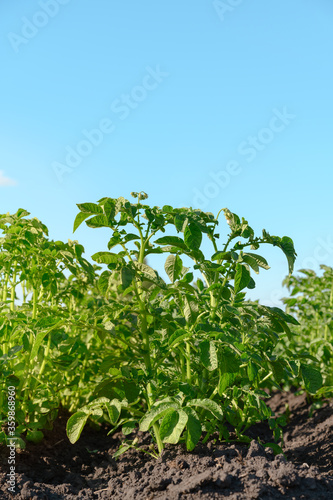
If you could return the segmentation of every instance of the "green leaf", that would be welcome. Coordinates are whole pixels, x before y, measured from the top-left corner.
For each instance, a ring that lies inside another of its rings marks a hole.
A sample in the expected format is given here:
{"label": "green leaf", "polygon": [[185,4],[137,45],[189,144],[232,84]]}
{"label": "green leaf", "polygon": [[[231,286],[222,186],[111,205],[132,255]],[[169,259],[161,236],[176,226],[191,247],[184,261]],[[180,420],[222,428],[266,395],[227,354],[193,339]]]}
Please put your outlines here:
{"label": "green leaf", "polygon": [[39,430],[28,430],[26,435],[26,439],[31,442],[38,444],[39,443],[43,440],[44,436],[43,432]]}
{"label": "green leaf", "polygon": [[279,384],[285,374],[285,368],[284,363],[280,360],[271,360],[269,363],[271,367],[275,378]]}
{"label": "green leaf", "polygon": [[247,286],[248,289],[254,289],[256,286],[256,284],[252,277],[250,277],[250,280]]}
{"label": "green leaf", "polygon": [[107,197],[104,201],[100,200],[101,203],[103,203],[104,212],[107,217],[109,222],[111,222],[113,221],[116,214],[115,205],[116,205],[116,201],[112,199],[108,198]]}
{"label": "green leaf", "polygon": [[122,240],[120,235],[118,232],[114,231],[113,236],[109,241],[107,246],[110,251],[113,247],[114,247],[118,245]]}
{"label": "green leaf", "polygon": [[128,435],[135,431],[136,428],[138,424],[138,421],[136,420],[127,420],[122,426],[122,432],[124,435]]}
{"label": "green leaf", "polygon": [[152,302],[157,296],[160,292],[160,287],[155,285],[152,285],[149,289],[149,302]]}
{"label": "green leaf", "polygon": [[285,236],[281,238],[276,236],[271,236],[263,229],[263,234],[264,238],[267,238],[268,242],[282,249],[287,258],[289,271],[289,277],[292,273],[293,269],[295,260],[297,255],[295,251],[293,242],[291,238]]}
{"label": "green leaf", "polygon": [[178,231],[182,232],[184,231],[187,224],[188,219],[186,215],[184,214],[176,214],[174,218],[174,224],[177,230]]}
{"label": "green leaf", "polygon": [[96,262],[102,264],[100,263],[109,264],[114,264],[119,262],[123,262],[123,258],[119,255],[114,253],[103,251],[102,252],[98,252],[92,255],[91,258]]}
{"label": "green leaf", "polygon": [[185,435],[185,440],[186,446],[188,451],[192,451],[195,447],[199,441],[202,433],[202,428],[198,416],[194,410],[189,407],[187,407],[182,410],[187,413],[188,416],[187,427]]}
{"label": "green leaf", "polygon": [[93,409],[92,409],[90,413],[92,414],[90,415],[101,417],[103,416],[103,409],[101,408],[95,408]]}
{"label": "green leaf", "polygon": [[207,370],[211,371],[215,370],[218,366],[217,352],[215,347],[214,342],[210,341],[204,341],[199,344],[200,351],[200,359],[203,364]]}
{"label": "green leaf", "polygon": [[125,266],[121,268],[121,278],[123,290],[125,290],[130,286],[132,282],[135,277],[135,270],[129,267]]}
{"label": "green leaf", "polygon": [[237,377],[237,373],[221,373],[218,385],[218,393],[221,397],[225,390],[233,384]]}
{"label": "green leaf", "polygon": [[225,300],[229,300],[231,296],[231,292],[229,288],[227,286],[222,289],[222,293],[221,295]]}
{"label": "green leaf", "polygon": [[168,205],[164,205],[162,208],[162,211],[168,213],[172,213],[174,210],[172,206]]}
{"label": "green leaf", "polygon": [[138,262],[139,261],[134,261],[134,266],[138,268],[144,275],[145,277],[153,279],[156,279],[158,276],[157,272],[152,268],[146,264]]}
{"label": "green leaf", "polygon": [[218,282],[220,283],[214,283],[206,289],[206,292],[210,292],[210,291],[222,288],[222,283]]}
{"label": "green leaf", "polygon": [[[267,262],[265,258],[259,255],[253,253],[247,252],[243,254],[243,258],[245,261],[244,257],[244,256],[248,256],[253,259],[257,264],[260,267],[267,270],[271,268],[270,267]],[[246,261],[248,264],[249,262]]]}
{"label": "green leaf", "polygon": [[39,331],[37,334],[32,347],[30,354],[30,361],[34,360],[34,359],[37,355],[42,342],[46,335],[49,333],[59,325],[63,323],[64,322],[60,320],[48,329]]}
{"label": "green leaf", "polygon": [[239,359],[234,352],[225,350],[221,354],[219,361],[219,370],[220,376],[218,388],[219,393],[220,397],[228,387],[232,386],[238,375],[240,363]]}
{"label": "green leaf", "polygon": [[177,410],[180,406],[180,404],[175,402],[163,402],[155,406],[153,406],[150,411],[145,414],[140,421],[140,431],[146,432],[156,421],[160,419],[173,408]]}
{"label": "green leaf", "polygon": [[129,444],[122,444],[124,445],[120,445],[118,449],[112,456],[115,460],[116,459],[127,451],[133,446]]}
{"label": "green leaf", "polygon": [[[189,268],[183,267],[182,270],[182,274],[184,274],[184,275],[182,279],[182,282],[187,283],[191,283],[193,281],[194,277],[193,273],[191,272],[186,272],[190,269]],[[183,273],[187,273],[185,274]]]}
{"label": "green leaf", "polygon": [[94,228],[103,227],[110,227],[109,224],[107,217],[104,215],[97,215],[86,221],[87,226]]}
{"label": "green leaf", "polygon": [[297,255],[294,248],[293,240],[287,236],[283,236],[281,240],[280,245],[279,245],[285,254],[287,258],[289,271],[289,275],[291,275],[293,271],[294,265],[296,258]]}
{"label": "green leaf", "polygon": [[238,263],[237,265],[236,263],[236,271],[234,284],[234,288],[235,294],[236,294],[243,289],[249,284],[251,278],[250,273],[247,268],[243,265]]}
{"label": "green leaf", "polygon": [[175,247],[180,248],[187,251],[189,249],[188,248],[182,239],[176,236],[166,236],[155,240],[154,244],[165,245],[171,245]]}
{"label": "green leaf", "polygon": [[42,276],[42,284],[45,289],[50,283],[51,279],[51,278],[50,274],[46,272]]}
{"label": "green leaf", "polygon": [[213,254],[211,258],[212,261],[217,260],[222,260],[231,261],[231,252],[227,252],[219,251]]}
{"label": "green leaf", "polygon": [[102,208],[98,205],[94,203],[85,203],[81,204],[77,204],[77,206],[81,212],[91,214],[103,214],[103,212]]}
{"label": "green leaf", "polygon": [[184,316],[187,323],[191,323],[194,321],[198,314],[198,304],[186,296],[184,298]]}
{"label": "green leaf", "polygon": [[181,275],[183,267],[183,264],[181,258],[177,255],[169,255],[166,260],[164,268],[168,276],[172,282],[173,283]]}
{"label": "green leaf", "polygon": [[233,351],[228,350],[224,350],[221,354],[219,362],[219,366],[221,373],[238,373],[239,371],[240,363],[239,359]]}
{"label": "green leaf", "polygon": [[256,377],[258,373],[258,368],[255,363],[251,360],[250,359],[247,367],[247,371],[250,382],[252,382]]}
{"label": "green leaf", "polygon": [[110,402],[106,402],[104,403],[107,409],[110,420],[114,426],[117,422],[121,413],[122,406],[120,401],[116,399],[114,399]]}
{"label": "green leaf", "polygon": [[190,406],[198,406],[203,408],[209,411],[219,420],[223,420],[223,413],[221,408],[217,403],[212,400],[208,399],[193,399],[187,403],[189,407]]}
{"label": "green leaf", "polygon": [[123,387],[125,392],[125,396],[128,401],[128,403],[130,403],[134,402],[137,398],[140,392],[140,389],[137,384],[136,381],[132,380],[126,380],[126,378],[123,382]]}
{"label": "green leaf", "polygon": [[143,278],[153,283],[163,289],[167,288],[166,287],[166,283],[164,281],[158,274],[154,269],[147,265],[139,262],[138,261],[134,261],[133,263],[135,267],[139,270]]}
{"label": "green leaf", "polygon": [[74,444],[79,438],[86,423],[89,416],[89,414],[81,411],[75,413],[71,416],[67,422],[66,429],[67,435],[71,443]]}
{"label": "green leaf", "polygon": [[19,208],[16,213],[17,217],[20,218],[30,215],[30,213],[24,209],[23,208]]}
{"label": "green leaf", "polygon": [[295,325],[299,325],[300,323],[292,316],[286,313],[282,310],[280,308],[274,307],[270,307],[271,312],[272,311],[282,318],[282,319],[288,323],[294,324]]}
{"label": "green leaf", "polygon": [[291,307],[295,305],[298,301],[296,298],[292,298],[288,299],[283,299],[283,301],[287,306]]}
{"label": "green leaf", "polygon": [[191,223],[186,226],[186,227],[184,231],[184,240],[187,247],[191,250],[199,250],[202,240],[202,233],[200,227],[195,223]]}
{"label": "green leaf", "polygon": [[179,440],[182,433],[186,425],[188,420],[188,416],[183,410],[179,410],[171,409],[164,417],[161,423],[160,430],[160,437],[163,442],[172,444],[176,444]]}
{"label": "green leaf", "polygon": [[98,280],[98,287],[101,293],[105,294],[107,292],[109,285],[109,280],[111,276],[111,272],[109,271],[106,271],[102,272]]}
{"label": "green leaf", "polygon": [[247,254],[243,254],[242,257],[243,261],[247,263],[254,271],[257,274],[259,274],[259,266],[256,259],[252,257],[253,256]]}
{"label": "green leaf", "polygon": [[306,391],[310,393],[310,394],[314,394],[322,387],[323,383],[323,381],[321,373],[317,370],[309,366],[302,364],[301,365],[301,372],[302,376],[305,386]]}
{"label": "green leaf", "polygon": [[145,208],[145,215],[142,217],[147,218],[147,219],[151,224],[154,220],[154,214],[152,212],[151,208],[147,208],[146,210]]}
{"label": "green leaf", "polygon": [[170,349],[172,347],[174,347],[180,343],[184,340],[191,337],[192,333],[189,332],[183,329],[177,329],[170,337],[168,340],[169,345]]}
{"label": "green leaf", "polygon": [[90,410],[94,408],[100,407],[102,405],[106,403],[110,403],[110,402],[109,398],[105,397],[100,397],[96,399],[95,399],[89,403],[83,408],[86,409],[86,408]]}
{"label": "green leaf", "polygon": [[76,217],[74,221],[73,229],[73,233],[75,232],[77,228],[81,225],[82,222],[90,216],[92,215],[91,213],[79,212]]}
{"label": "green leaf", "polygon": [[241,235],[243,238],[249,238],[254,235],[254,231],[253,230],[250,226],[246,225],[244,226],[246,227],[242,226],[242,230]]}
{"label": "green leaf", "polygon": [[276,443],[271,443],[269,442],[262,445],[266,448],[271,448],[273,451],[275,456],[276,455],[283,454],[283,449]]}
{"label": "green leaf", "polygon": [[132,233],[129,233],[125,236],[124,241],[126,244],[127,242],[140,239],[140,237],[139,236]]}

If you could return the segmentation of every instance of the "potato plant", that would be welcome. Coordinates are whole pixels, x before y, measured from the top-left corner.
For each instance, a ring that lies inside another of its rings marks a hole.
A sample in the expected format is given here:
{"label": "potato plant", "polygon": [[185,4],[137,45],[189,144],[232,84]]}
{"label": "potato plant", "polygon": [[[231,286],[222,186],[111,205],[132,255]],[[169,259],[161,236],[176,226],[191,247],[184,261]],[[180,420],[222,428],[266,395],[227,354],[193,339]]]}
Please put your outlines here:
{"label": "potato plant", "polygon": [[[74,444],[86,423],[97,426],[106,421],[113,432],[120,427],[127,438],[115,456],[136,445],[130,438],[135,429],[151,432],[153,440],[151,454],[161,453],[166,443],[184,443],[189,451],[201,440],[206,441],[216,431],[221,439],[250,441],[245,432],[255,422],[268,420],[277,444],[282,438],[283,417],[277,418],[265,403],[269,391],[293,380],[304,385],[312,395],[320,388],[320,375],[314,366],[308,366],[312,353],[292,345],[294,328],[300,328],[294,315],[246,299],[245,291],[256,286],[252,275],[269,268],[267,260],[256,252],[262,244],[278,246],[286,256],[291,274],[296,255],[291,238],[272,236],[264,229],[261,236],[256,236],[246,220],[223,208],[217,216],[190,208],[151,207],[143,203],[148,196],[142,192],[132,194],[136,201],[131,203],[123,198],[104,198],[95,203],[78,204],[79,212],[74,223],[74,232],[84,221],[91,228],[108,227],[111,235],[105,249],[92,256],[94,266],[83,257],[84,249],[77,241],[49,241],[47,226],[21,208],[14,214],[0,214],[0,327],[1,345],[0,442],[6,442],[7,403],[6,388],[14,386],[16,395],[16,443],[24,448],[26,441],[39,442],[43,437],[43,429],[50,429],[60,407],[72,413],[67,424],[68,437]],[[149,255],[165,256],[166,283],[148,263]],[[225,217],[224,242],[220,244],[219,219],[222,212]],[[200,248],[205,237],[211,245],[211,255],[207,258]],[[191,268],[184,265],[185,258],[192,263]]]}
{"label": "potato plant", "polygon": [[299,271],[300,275],[287,277],[284,282],[290,292],[290,297],[283,299],[288,312],[298,319],[300,325],[295,328],[294,335],[287,343],[285,347],[297,352],[299,356],[310,354],[310,366],[319,367],[324,380],[324,386],[318,391],[318,395],[326,395],[333,394],[333,319],[332,315],[333,307],[333,269],[325,265],[320,265],[323,272],[322,276],[318,276],[313,270],[303,269]]}
{"label": "potato plant", "polygon": [[[100,370],[105,376],[94,392],[96,397],[71,416],[67,425],[68,438],[74,443],[79,437],[88,418],[106,418],[113,427],[111,432],[120,427],[125,435],[130,435],[136,428],[151,432],[160,454],[166,443],[184,442],[188,450],[193,450],[204,432],[204,442],[217,430],[221,439],[230,440],[227,423],[231,424],[239,440],[249,441],[244,433],[255,422],[268,420],[277,442],[281,437],[282,418],[277,420],[264,401],[268,394],[263,389],[279,388],[281,380],[301,376],[311,392],[317,390],[316,373],[306,370],[306,358],[296,359],[292,352],[273,353],[282,335],[292,339],[290,325],[298,325],[297,319],[278,308],[264,306],[246,299],[244,290],[254,288],[255,282],[251,274],[269,268],[267,260],[256,252],[262,244],[278,246],[286,256],[291,274],[296,255],[291,238],[272,236],[264,229],[260,237],[256,236],[247,221],[226,209],[222,209],[217,216],[190,208],[151,207],[142,203],[148,196],[142,192],[131,194],[138,202],[132,203],[122,197],[117,199],[103,198],[96,203],[78,204],[79,212],[74,223],[74,231],[84,222],[91,228],[108,227],[112,234],[107,249],[92,255],[94,261],[107,267],[98,278],[98,288],[106,301],[82,328],[94,328],[102,340],[112,337],[112,349],[106,351]],[[143,260],[152,254],[166,254],[165,270],[170,282],[165,281]],[[225,215],[228,231],[223,244],[219,244],[220,234],[216,232],[221,212]],[[204,235],[212,243],[212,254],[208,259],[200,249]],[[193,260],[193,270],[183,266],[184,255]],[[135,444],[130,441],[123,444],[118,453],[122,453]],[[180,236],[165,235],[167,226]],[[201,277],[194,282],[194,270],[200,271]]]}
{"label": "potato plant", "polygon": [[[48,241],[48,228],[35,218],[31,219],[26,218],[30,213],[20,208],[16,214],[4,214],[0,216],[0,226],[2,233],[0,240],[0,291],[1,295],[0,312],[0,333],[1,337],[0,368],[1,372],[0,411],[1,428],[0,441],[6,441],[5,429],[7,402],[6,397],[7,387],[14,385],[16,402],[16,442],[24,447],[23,434],[26,440],[37,442],[43,438],[43,429],[51,428],[60,405],[74,410],[90,395],[88,381],[83,380],[88,376],[93,381],[91,368],[89,375],[82,368],[94,365],[94,355],[90,356],[89,349],[95,338],[92,332],[83,332],[78,328],[73,327],[73,318],[78,312],[83,319],[95,306],[90,305],[94,295],[87,295],[96,282],[96,269],[82,257],[83,247],[76,242],[69,241],[67,245],[61,242]],[[21,287],[21,299],[16,295]],[[85,387],[86,394],[82,389],[78,390],[81,385]]]}

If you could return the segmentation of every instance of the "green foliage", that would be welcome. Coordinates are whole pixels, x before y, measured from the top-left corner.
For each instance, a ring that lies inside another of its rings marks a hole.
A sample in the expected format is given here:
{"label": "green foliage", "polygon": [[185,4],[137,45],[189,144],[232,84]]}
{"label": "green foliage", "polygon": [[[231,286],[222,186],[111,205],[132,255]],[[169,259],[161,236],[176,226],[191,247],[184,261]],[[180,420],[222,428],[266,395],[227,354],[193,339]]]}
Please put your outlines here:
{"label": "green foliage", "polygon": [[[281,347],[297,352],[298,356],[304,362],[300,365],[299,382],[309,394],[313,394],[326,395],[333,394],[333,268],[321,264],[322,276],[318,276],[313,270],[301,269],[298,276],[291,276],[285,279],[284,283],[290,291],[290,297],[283,300],[286,305],[286,310],[298,320],[299,324],[294,330],[295,335]],[[320,388],[324,381],[324,387]]]}
{"label": "green foliage", "polygon": [[[0,267],[1,278],[0,329],[2,348],[0,355],[2,394],[0,410],[2,422],[6,421],[5,391],[8,385],[16,387],[17,409],[17,437],[37,442],[42,438],[42,430],[50,428],[60,406],[67,408],[72,414],[67,423],[67,433],[72,444],[78,440],[87,422],[108,422],[112,433],[120,427],[127,438],[115,457],[136,446],[136,440],[130,440],[132,431],[150,432],[160,454],[165,444],[182,442],[192,451],[201,438],[206,442],[214,431],[225,441],[231,440],[227,427],[231,425],[238,440],[249,441],[245,431],[254,423],[267,420],[278,443],[282,438],[282,420],[276,417],[265,403],[269,391],[287,380],[302,380],[308,393],[315,393],[321,385],[320,373],[307,363],[309,357],[285,343],[294,341],[291,328],[299,328],[295,317],[277,308],[264,306],[246,299],[246,290],[256,287],[253,275],[269,268],[267,260],[256,252],[263,243],[279,246],[286,256],[290,273],[296,256],[291,238],[271,236],[264,230],[258,238],[245,219],[224,209],[216,215],[191,208],[151,207],[143,203],[147,194],[131,193],[137,199],[135,204],[123,198],[103,198],[96,203],[81,203],[74,224],[74,232],[84,222],[91,228],[108,227],[111,233],[105,248],[91,256],[96,265],[91,265],[83,256],[84,248],[76,241],[60,242],[48,241],[46,228],[39,220],[26,218],[30,213],[20,209],[15,215],[0,215],[1,240]],[[166,282],[146,261],[152,253],[165,257]],[[205,256],[202,250],[203,239],[207,237],[212,246],[211,256]],[[216,233],[221,212],[225,215],[228,227]],[[18,285],[22,286],[23,300],[19,303],[16,293]],[[192,268],[183,266],[184,257],[192,260]],[[166,234],[166,229],[176,232],[178,236]],[[194,272],[201,273],[201,278],[195,281]],[[154,446],[149,452],[156,457]],[[224,243],[218,243],[224,233]]]}
{"label": "green foliage", "polygon": [[[275,422],[272,413],[263,402],[267,395],[263,388],[279,387],[281,377],[290,375],[291,360],[285,354],[278,357],[272,353],[279,339],[279,333],[290,332],[288,323],[294,323],[294,318],[275,308],[264,307],[245,299],[245,289],[256,287],[251,272],[258,274],[260,269],[269,269],[267,261],[260,255],[246,250],[256,250],[264,243],[279,246],[287,256],[290,273],[296,256],[291,238],[271,236],[264,230],[261,237],[256,237],[248,222],[227,210],[223,209],[229,228],[225,243],[219,246],[218,216],[189,208],[151,207],[142,203],[148,196],[144,193],[131,193],[138,201],[134,204],[121,197],[117,199],[103,198],[96,203],[78,204],[80,211],[75,220],[74,230],[84,221],[90,227],[109,227],[112,233],[108,245],[109,250],[119,247],[118,254],[102,251],[92,256],[95,261],[106,266],[99,279],[98,285],[106,304],[95,313],[95,331],[109,331],[113,338],[114,344],[104,379],[95,394],[117,399],[122,408],[117,425],[123,425],[125,431],[137,420],[140,430],[151,432],[160,453],[165,443],[184,442],[189,450],[193,449],[205,431],[207,440],[211,433],[217,430],[224,439],[227,435],[226,424],[231,423],[239,439],[245,439],[244,432],[253,423],[267,419]],[[144,260],[151,254],[166,254],[165,270],[170,282],[166,282]],[[85,407],[70,419],[68,431],[70,438],[77,440],[89,410]],[[203,279],[194,283],[194,273],[183,265],[182,255],[192,259],[193,269],[200,272]],[[204,235],[212,242],[213,254],[209,260],[201,250]],[[136,389],[136,400],[131,403],[124,383],[133,385]],[[167,226],[176,231],[178,236],[164,235]],[[281,438],[280,427],[276,424],[275,437]],[[134,443],[126,442],[121,453]],[[115,419],[109,416],[110,423],[115,424]]]}
{"label": "green foliage", "polygon": [[[23,435],[27,441],[38,442],[43,438],[42,430],[51,428],[60,405],[74,412],[91,395],[97,382],[96,368],[94,364],[98,363],[97,350],[90,356],[89,349],[102,343],[87,330],[83,331],[77,325],[77,317],[82,320],[91,315],[102,299],[96,287],[96,268],[82,257],[84,249],[78,242],[69,240],[67,244],[60,241],[48,241],[48,229],[37,218],[29,219],[27,211],[20,209],[14,214],[0,214],[0,226],[2,233],[0,240],[0,374],[0,419],[3,429],[7,429],[7,387],[15,387],[15,430],[11,430],[8,437],[17,437],[16,442],[24,447]],[[16,295],[21,286],[21,299]],[[6,434],[2,432],[2,441],[6,440]]]}

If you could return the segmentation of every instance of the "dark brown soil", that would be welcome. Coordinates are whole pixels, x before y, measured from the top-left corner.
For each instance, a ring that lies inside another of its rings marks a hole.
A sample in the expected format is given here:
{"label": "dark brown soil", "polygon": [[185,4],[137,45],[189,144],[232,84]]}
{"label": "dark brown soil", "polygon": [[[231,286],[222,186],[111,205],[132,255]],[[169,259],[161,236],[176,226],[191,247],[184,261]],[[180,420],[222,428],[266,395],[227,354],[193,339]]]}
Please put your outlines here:
{"label": "dark brown soil", "polygon": [[[115,461],[112,457],[123,437],[120,433],[107,437],[105,429],[97,433],[88,428],[74,446],[70,444],[65,433],[66,415],[59,417],[52,431],[47,432],[44,441],[37,445],[29,445],[29,449],[17,453],[16,464],[17,499],[94,499],[135,500],[215,499],[226,498],[230,500],[253,499],[333,499],[333,400],[328,401],[309,418],[309,406],[304,395],[296,396],[292,393],[275,394],[268,403],[276,413],[283,413],[287,402],[291,413],[289,422],[285,428],[285,449],[286,461],[283,455],[274,455],[270,448],[264,448],[254,439],[250,446],[213,443],[201,445],[192,453],[187,453],[183,446],[168,446],[158,461],[148,455],[131,450]],[[1,452],[0,487],[0,498],[14,498],[8,493],[7,476],[9,469],[7,462],[8,450],[3,448]],[[266,425],[260,424],[248,433],[252,437],[266,442],[272,440]],[[139,433],[140,444],[149,448],[150,435]]]}

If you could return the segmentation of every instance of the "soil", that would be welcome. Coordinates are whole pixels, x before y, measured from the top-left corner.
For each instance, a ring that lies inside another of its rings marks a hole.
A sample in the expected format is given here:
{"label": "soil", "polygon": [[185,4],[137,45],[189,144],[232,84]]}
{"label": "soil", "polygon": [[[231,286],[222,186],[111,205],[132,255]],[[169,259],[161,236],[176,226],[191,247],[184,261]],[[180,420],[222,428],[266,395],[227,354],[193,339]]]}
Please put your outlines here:
{"label": "soil", "polygon": [[[181,445],[168,445],[161,457],[157,460],[146,454],[131,450],[116,460],[111,457],[124,437],[120,432],[107,437],[107,429],[103,428],[99,432],[86,428],[76,445],[71,445],[66,437],[65,428],[68,415],[62,413],[56,421],[53,430],[45,432],[45,439],[39,444],[30,444],[26,450],[16,451],[16,492],[14,496],[8,493],[8,449],[1,449],[0,488],[0,498],[33,499],[89,499],[140,500],[215,499],[226,498],[230,500],[255,499],[333,499],[333,400],[328,400],[309,416],[310,407],[304,395],[289,393],[276,393],[269,401],[269,405],[276,413],[283,413],[287,402],[291,413],[284,434],[285,438],[284,455],[274,455],[273,451],[260,445],[257,438],[264,442],[273,441],[266,423],[258,425],[247,432],[253,439],[250,445],[228,444],[211,441],[204,445],[200,443],[196,450],[190,453]],[[139,444],[147,450],[151,440],[148,434],[138,433]]]}

